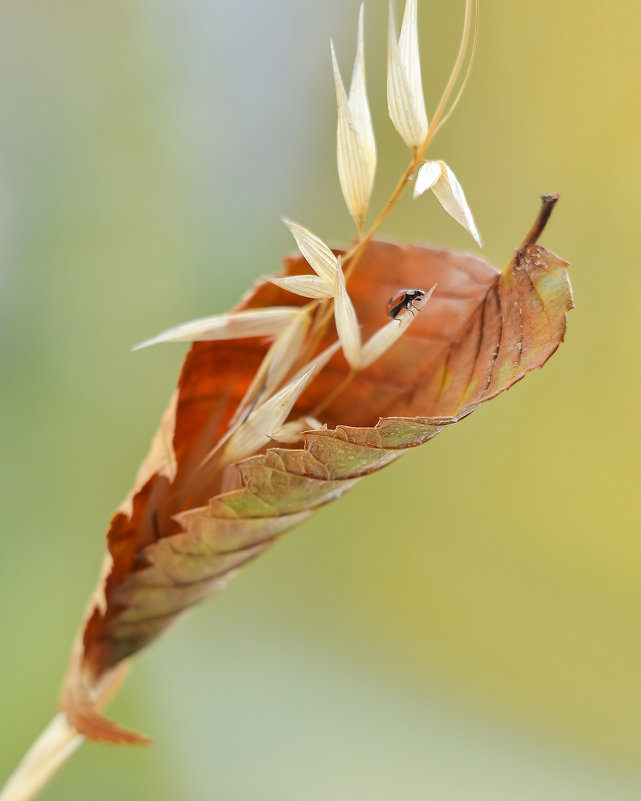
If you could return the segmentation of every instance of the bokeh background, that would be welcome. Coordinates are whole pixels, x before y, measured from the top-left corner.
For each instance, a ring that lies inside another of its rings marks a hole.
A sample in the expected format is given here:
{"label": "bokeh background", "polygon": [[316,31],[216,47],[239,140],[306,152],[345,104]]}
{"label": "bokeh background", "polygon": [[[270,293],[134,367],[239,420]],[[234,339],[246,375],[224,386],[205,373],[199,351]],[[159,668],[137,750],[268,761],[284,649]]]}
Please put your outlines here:
{"label": "bokeh background", "polygon": [[[446,433],[370,478],[243,571],[226,592],[195,611],[140,657],[111,711],[116,718],[156,738],[151,750],[85,745],[45,791],[42,800],[347,801],[388,799],[622,801],[641,798],[641,622],[639,340],[641,336],[639,246],[641,5],[629,0],[604,6],[595,0],[483,0],[478,57],[465,99],[430,151],[451,164],[462,181],[484,237],[486,259],[502,267],[529,228],[544,191],[563,195],[542,242],[571,261],[577,308],[570,316],[567,340],[547,366]],[[177,322],[229,308],[259,274],[275,270],[292,243],[278,218],[286,213],[333,242],[353,236],[336,179],[334,92],[328,54],[332,35],[345,76],[352,70],[358,0],[251,0],[245,4],[210,0],[3,0],[0,30],[0,509],[0,778],[4,778],[53,712],[72,641],[102,560],[106,521],[128,489],[175,382],[183,346],[130,353],[130,345]],[[386,2],[369,0],[365,9],[368,82],[379,146],[379,169],[373,206],[379,208],[406,162],[406,152],[385,114]],[[457,49],[464,1],[419,0],[424,85],[433,110]],[[468,250],[474,245],[430,196],[401,206],[385,225],[385,235]]]}

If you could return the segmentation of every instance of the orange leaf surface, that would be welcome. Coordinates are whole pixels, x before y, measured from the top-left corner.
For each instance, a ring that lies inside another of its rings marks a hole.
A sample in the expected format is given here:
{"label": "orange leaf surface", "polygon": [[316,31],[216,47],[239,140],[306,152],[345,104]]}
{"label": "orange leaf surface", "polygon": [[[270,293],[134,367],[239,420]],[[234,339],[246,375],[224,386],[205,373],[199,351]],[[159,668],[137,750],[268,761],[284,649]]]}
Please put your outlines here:
{"label": "orange leaf surface", "polygon": [[[364,476],[392,462],[408,448],[422,444],[546,362],[563,339],[572,298],[565,261],[536,244],[532,235],[502,273],[474,256],[425,247],[396,245],[380,241],[369,242],[349,279],[348,288],[366,339],[385,322],[386,300],[400,288],[438,285],[429,303],[401,339],[368,369],[353,374],[339,351],[299,398],[291,416],[314,415],[328,427],[305,433],[303,448],[272,447],[239,463],[219,469],[202,462],[224,433],[270,345],[262,338],[195,343],[186,356],[174,398],[126,504],[114,515],[107,534],[108,560],[74,655],[63,693],[63,710],[78,731],[94,739],[131,742],[145,739],[99,716],[106,690],[131,655],[157,636],[185,609],[224,587],[237,569],[267,549],[281,534],[305,520],[316,508],[342,495]],[[305,304],[305,300],[263,281],[242,300],[239,309]],[[332,323],[319,339],[311,340],[312,356],[337,338]],[[307,263],[299,256],[285,260],[287,275],[310,273]]]}

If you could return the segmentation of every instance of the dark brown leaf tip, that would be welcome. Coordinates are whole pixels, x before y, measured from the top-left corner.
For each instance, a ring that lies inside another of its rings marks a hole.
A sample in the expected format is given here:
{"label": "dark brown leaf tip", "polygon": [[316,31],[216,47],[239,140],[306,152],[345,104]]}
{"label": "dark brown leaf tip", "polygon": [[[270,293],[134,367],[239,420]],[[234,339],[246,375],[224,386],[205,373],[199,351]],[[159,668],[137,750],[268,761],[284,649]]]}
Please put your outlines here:
{"label": "dark brown leaf tip", "polygon": [[541,196],[541,206],[537,217],[532,227],[526,236],[519,250],[525,250],[528,246],[536,243],[542,234],[548,222],[556,204],[561,197],[557,192],[553,194],[545,194]]}

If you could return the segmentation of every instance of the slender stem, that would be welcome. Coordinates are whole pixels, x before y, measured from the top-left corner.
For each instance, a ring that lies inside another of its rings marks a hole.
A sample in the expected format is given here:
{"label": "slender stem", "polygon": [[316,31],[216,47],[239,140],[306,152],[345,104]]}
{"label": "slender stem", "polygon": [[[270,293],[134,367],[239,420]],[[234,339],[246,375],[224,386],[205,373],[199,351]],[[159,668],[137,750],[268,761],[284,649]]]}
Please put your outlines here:
{"label": "slender stem", "polygon": [[[478,41],[479,27],[479,15],[478,0],[474,0],[474,30],[471,53],[470,57],[464,78],[455,98],[447,111],[437,124],[435,134],[438,132],[449,119],[453,113],[461,98],[465,88],[469,80],[475,59]],[[463,41],[465,41],[465,30],[463,36]]]}
{"label": "slender stem", "polygon": [[436,132],[435,128],[429,127],[427,136],[420,147],[416,150],[410,163],[402,175],[393,191],[379,214],[368,230],[367,234],[363,236],[355,246],[348,251],[344,258],[348,265],[345,271],[345,277],[347,281],[361,257],[365,247],[391,211],[409,183],[409,179],[420,163],[424,154],[432,140]]}
{"label": "slender stem", "polygon": [[61,766],[75,751],[84,739],[68,722],[66,716],[60,713],[49,724],[27,752],[0,792],[0,801],[28,801],[34,797]]}
{"label": "slender stem", "polygon": [[346,282],[358,262],[365,247],[388,215],[407,186],[409,178],[416,168],[420,159],[415,155],[407,168],[399,180],[395,188],[377,217],[370,227],[368,231],[353,248],[348,251],[344,258],[348,265],[345,271]]}
{"label": "slender stem", "polygon": [[[436,110],[430,126],[434,136],[440,125],[440,120],[446,105],[452,92],[462,67],[468,46],[471,26],[472,14],[472,0],[466,0],[466,4],[463,31],[457,57],[445,89]],[[454,102],[458,102],[458,97]],[[478,20],[478,12],[476,16]]]}
{"label": "slender stem", "polygon": [[557,193],[553,194],[541,196],[541,206],[537,217],[532,227],[518,250],[524,250],[529,246],[536,243],[542,234],[548,222],[554,207],[561,196]]}

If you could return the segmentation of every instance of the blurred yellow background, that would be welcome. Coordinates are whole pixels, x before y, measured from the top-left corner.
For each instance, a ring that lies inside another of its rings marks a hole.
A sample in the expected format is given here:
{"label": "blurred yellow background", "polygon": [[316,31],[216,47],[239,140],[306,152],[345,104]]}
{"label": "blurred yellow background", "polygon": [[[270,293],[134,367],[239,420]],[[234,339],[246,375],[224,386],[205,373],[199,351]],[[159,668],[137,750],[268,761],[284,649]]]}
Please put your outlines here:
{"label": "blurred yellow background", "polygon": [[[226,593],[197,610],[139,658],[111,711],[116,718],[155,737],[152,750],[85,745],[42,796],[43,801],[173,799],[243,801],[342,800],[624,801],[641,798],[641,613],[639,356],[641,276],[638,239],[641,172],[639,84],[641,5],[629,0],[605,7],[594,0],[482,0],[478,59],[465,97],[430,153],[449,162],[463,184],[486,244],[484,257],[502,267],[534,220],[540,193],[560,191],[562,197],[542,242],[573,263],[576,310],[570,314],[567,341],[546,367],[460,424],[360,485],[239,574]],[[344,76],[352,70],[358,2],[160,0],[156,2],[3,0],[0,33],[0,424],[2,431],[0,575],[0,779],[5,777],[52,714],[72,641],[103,556],[105,524],[130,485],[175,382],[184,348],[169,346],[131,354],[130,345],[184,319],[225,310],[293,244],[278,218],[286,213],[332,242],[353,236],[336,178],[334,95],[328,41],[333,36]],[[366,58],[380,163],[372,208],[380,208],[408,158],[387,117],[385,96],[386,2],[367,0]],[[456,52],[464,1],[418,0],[427,109],[433,109]],[[431,197],[404,202],[383,228],[388,236],[473,250],[473,243]]]}

